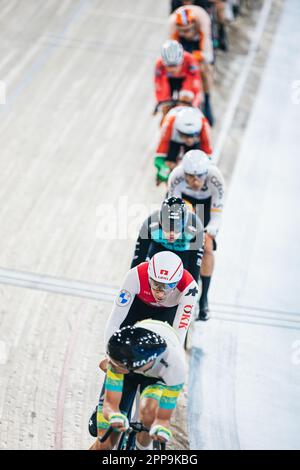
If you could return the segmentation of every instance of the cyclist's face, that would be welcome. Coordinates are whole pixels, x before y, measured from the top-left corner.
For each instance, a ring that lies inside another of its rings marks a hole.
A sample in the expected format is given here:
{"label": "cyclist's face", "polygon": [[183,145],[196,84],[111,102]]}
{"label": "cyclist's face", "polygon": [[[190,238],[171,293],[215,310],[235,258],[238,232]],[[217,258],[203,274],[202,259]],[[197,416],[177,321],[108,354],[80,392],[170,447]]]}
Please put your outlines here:
{"label": "cyclist's face", "polygon": [[151,290],[154,298],[155,298],[156,302],[161,302],[166,298],[167,294],[165,291],[159,290],[154,290],[151,286]]}
{"label": "cyclist's face", "polygon": [[166,239],[169,243],[173,243],[180,237],[181,233],[181,232],[167,231],[163,230],[163,233]]}
{"label": "cyclist's face", "polygon": [[178,30],[180,36],[186,38],[186,39],[190,39],[194,37],[195,33],[195,26],[193,22],[192,24],[184,26],[177,26],[177,30]]}
{"label": "cyclist's face", "polygon": [[109,359],[108,363],[112,366],[115,372],[121,374],[125,374],[129,373],[129,370],[125,368],[126,367],[122,364],[110,358]]}
{"label": "cyclist's face", "polygon": [[[127,374],[131,371],[127,369],[126,368],[123,364],[109,358],[109,365],[110,363],[116,373],[123,374]],[[134,372],[143,372],[151,368],[153,365],[155,361],[150,361],[150,362],[141,367],[137,369],[134,369]]]}
{"label": "cyclist's face", "polygon": [[155,299],[158,303],[163,301],[175,288],[177,284],[177,283],[172,284],[168,285],[163,283],[157,282],[152,279],[149,279],[149,280],[151,291]]}
{"label": "cyclist's face", "polygon": [[183,142],[183,143],[189,147],[193,146],[199,139],[199,133],[196,133],[192,135],[185,134],[179,131],[178,131],[180,138]]}
{"label": "cyclist's face", "polygon": [[166,70],[169,75],[176,75],[180,73],[181,68],[181,64],[179,65],[166,66]]}
{"label": "cyclist's face", "polygon": [[187,183],[192,189],[197,190],[198,190],[202,189],[205,183],[206,175],[201,176],[197,175],[191,175],[185,174],[185,179]]}
{"label": "cyclist's face", "polygon": [[196,137],[194,136],[181,135],[181,138],[185,144],[189,147],[192,147],[190,146],[194,145],[195,141],[196,141]]}

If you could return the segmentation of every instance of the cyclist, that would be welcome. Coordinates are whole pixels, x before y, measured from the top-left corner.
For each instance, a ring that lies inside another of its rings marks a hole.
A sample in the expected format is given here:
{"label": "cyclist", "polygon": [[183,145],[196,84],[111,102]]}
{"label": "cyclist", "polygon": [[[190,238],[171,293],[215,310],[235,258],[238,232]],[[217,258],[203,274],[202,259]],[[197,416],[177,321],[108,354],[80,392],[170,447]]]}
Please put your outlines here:
{"label": "cyclist", "polygon": [[171,169],[174,169],[183,154],[192,149],[201,149],[207,154],[212,154],[212,148],[211,129],[207,120],[199,109],[193,107],[180,106],[173,108],[166,116],[161,131],[160,140],[156,150],[156,154],[154,162],[157,169],[156,182],[167,181]]}
{"label": "cyclist", "polygon": [[168,183],[168,193],[169,197],[179,197],[190,203],[202,221],[204,226],[205,233],[204,254],[202,262],[200,274],[202,283],[202,291],[199,303],[199,319],[204,320],[208,319],[208,299],[207,297],[214,266],[214,256],[213,252],[217,247],[215,239],[217,235],[221,221],[224,199],[224,179],[219,169],[213,164],[205,153],[199,150],[191,150],[184,155],[181,165],[174,169],[170,175]]}
{"label": "cyclist", "polygon": [[[182,261],[175,253],[168,251],[163,251],[154,255],[150,261],[144,262],[129,270],[118,293],[114,303],[112,311],[105,328],[105,345],[116,330],[125,326],[133,325],[138,321],[150,318],[166,322],[174,328],[182,345],[184,344],[185,338],[198,296],[198,285],[190,273],[184,269]],[[97,429],[103,428],[103,416],[102,412],[103,400],[103,390],[101,392],[98,406],[91,416],[89,424],[90,435],[97,436]],[[140,383],[140,378],[133,374],[125,377],[125,386],[127,382]],[[106,369],[108,360],[104,359],[100,366],[102,370]]]}
{"label": "cyclist", "polygon": [[142,432],[137,435],[136,446],[138,450],[147,450],[152,448],[152,439],[168,443],[172,435],[170,428],[170,420],[177,403],[177,399],[183,387],[185,380],[185,368],[184,351],[175,331],[171,326],[164,322],[148,319],[137,323],[133,326],[126,326],[116,331],[110,338],[107,344],[108,367],[104,393],[102,429],[98,433],[98,438],[104,434],[108,426],[113,427],[116,432],[112,433],[109,439],[102,444],[97,440],[92,447],[92,450],[103,450],[112,449],[118,439],[118,432],[122,432],[128,429],[129,425],[127,414],[135,395],[137,387],[135,383],[129,382],[125,386],[125,378],[128,373],[133,372],[141,377],[140,386],[140,393],[139,418],[143,425],[150,429],[150,433]]}
{"label": "cyclist", "polygon": [[218,25],[218,43],[217,47],[224,51],[228,51],[228,44],[227,33],[225,28],[226,18],[226,5],[230,3],[229,0],[171,0],[171,13],[175,10],[183,5],[192,5],[194,4],[200,7],[205,9],[210,15],[212,17],[216,16],[216,18]]}
{"label": "cyclist", "polygon": [[[181,89],[192,91],[194,95],[193,104],[195,106],[199,106],[201,99],[201,83],[199,67],[192,55],[184,51],[182,45],[176,41],[172,40],[168,40],[163,45],[161,52],[161,56],[157,59],[155,67],[155,94],[157,103],[167,100],[176,99],[178,98],[178,94]],[[164,116],[170,108],[167,105],[161,108]]]}
{"label": "cyclist", "polygon": [[136,245],[131,267],[132,268],[144,261],[151,258],[154,254],[165,250],[169,250],[174,252],[181,258],[184,268],[188,270],[195,280],[198,280],[202,257],[203,257],[203,226],[201,221],[195,213],[187,210],[187,206],[183,200],[179,198],[171,197],[164,200],[160,210],[155,211],[145,220],[140,230]]}
{"label": "cyclist", "polygon": [[214,57],[211,30],[211,22],[210,17],[204,9],[198,6],[192,5],[178,8],[170,17],[170,37],[180,42],[185,50],[193,55],[199,64],[203,86],[204,96],[204,113],[208,120],[211,126],[213,126],[214,120],[211,106],[210,95],[213,84],[213,67]]}
{"label": "cyclist", "polygon": [[105,333],[106,343],[109,338],[118,328],[129,324],[133,324],[137,321],[147,318],[157,318],[160,320],[169,322],[174,328],[183,344],[190,319],[195,303],[195,298],[198,291],[196,282],[188,271],[184,269],[182,261],[176,253],[168,251],[162,251],[154,255],[150,261],[144,262],[129,270],[125,278],[114,304],[112,312],[106,326]]}

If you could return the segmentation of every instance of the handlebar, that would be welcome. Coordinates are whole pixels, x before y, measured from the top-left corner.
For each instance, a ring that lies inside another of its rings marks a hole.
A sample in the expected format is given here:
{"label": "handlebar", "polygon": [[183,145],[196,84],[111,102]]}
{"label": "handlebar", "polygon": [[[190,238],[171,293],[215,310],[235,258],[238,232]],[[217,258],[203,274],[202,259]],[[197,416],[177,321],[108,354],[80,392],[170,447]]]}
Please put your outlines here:
{"label": "handlebar", "polygon": [[[148,432],[148,434],[150,430],[146,427],[141,424],[142,423],[136,422],[131,422],[127,431],[125,432],[137,432],[135,433],[144,432]],[[114,431],[114,428],[110,426],[103,436],[100,438],[98,438],[101,443],[105,442],[113,431]]]}
{"label": "handlebar", "polygon": [[105,442],[113,431],[113,427],[109,427],[105,434],[100,438],[98,438],[101,443]]}
{"label": "handlebar", "polygon": [[[127,431],[125,431],[130,433],[133,432],[137,433],[141,432],[145,432],[149,433],[150,429],[146,427],[141,423],[137,422],[131,422]],[[98,438],[101,443],[105,442],[113,431],[114,429],[113,427],[109,427],[105,434],[100,438]],[[165,450],[166,448],[166,443],[164,442],[160,442],[154,441],[155,445],[153,443],[154,449],[160,445],[161,450]]]}

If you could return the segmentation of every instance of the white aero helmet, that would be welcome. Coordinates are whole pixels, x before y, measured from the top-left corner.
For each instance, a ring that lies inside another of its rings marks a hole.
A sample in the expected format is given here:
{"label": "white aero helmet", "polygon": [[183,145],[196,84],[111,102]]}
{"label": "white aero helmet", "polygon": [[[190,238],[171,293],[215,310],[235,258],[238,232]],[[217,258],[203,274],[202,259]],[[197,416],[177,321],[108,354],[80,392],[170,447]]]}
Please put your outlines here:
{"label": "white aero helmet", "polygon": [[202,128],[202,115],[201,111],[196,108],[186,107],[179,111],[176,117],[174,125],[176,130],[182,134],[189,136],[193,136],[194,135],[199,134]]}
{"label": "white aero helmet", "polygon": [[169,66],[176,66],[181,64],[183,60],[183,56],[184,52],[183,47],[178,41],[174,40],[167,40],[163,45],[161,51],[161,55],[164,65]]}
{"label": "white aero helmet", "polygon": [[148,274],[149,278],[157,283],[167,285],[170,289],[174,288],[181,279],[183,274],[183,265],[182,261],[179,256],[174,253],[170,251],[163,251],[156,254],[150,259],[148,267]]}
{"label": "white aero helmet", "polygon": [[195,175],[202,176],[206,175],[211,164],[211,162],[206,153],[200,150],[189,150],[183,157],[182,164],[184,172],[189,175]]}

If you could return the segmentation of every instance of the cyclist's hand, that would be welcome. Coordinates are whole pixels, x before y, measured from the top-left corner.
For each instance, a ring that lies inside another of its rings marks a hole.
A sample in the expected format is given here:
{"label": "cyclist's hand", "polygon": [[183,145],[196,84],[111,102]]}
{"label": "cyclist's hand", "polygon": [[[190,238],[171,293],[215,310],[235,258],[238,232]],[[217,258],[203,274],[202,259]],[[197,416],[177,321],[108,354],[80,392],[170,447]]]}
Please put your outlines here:
{"label": "cyclist's hand", "polygon": [[215,238],[218,232],[218,228],[216,226],[208,224],[205,228],[205,232],[212,238]]}
{"label": "cyclist's hand", "polygon": [[123,432],[126,431],[129,427],[129,422],[127,416],[121,413],[111,413],[109,417],[109,425],[115,430],[119,432]]}
{"label": "cyclist's hand", "polygon": [[108,363],[108,359],[106,358],[102,360],[101,361],[99,365],[99,367],[103,372],[107,372]]}
{"label": "cyclist's hand", "polygon": [[157,440],[161,442],[167,442],[172,438],[172,434],[171,430],[164,426],[158,424],[151,427],[149,434],[153,440]]}
{"label": "cyclist's hand", "polygon": [[203,55],[203,53],[199,50],[194,50],[192,53],[193,57],[199,62],[202,62],[204,58]]}

